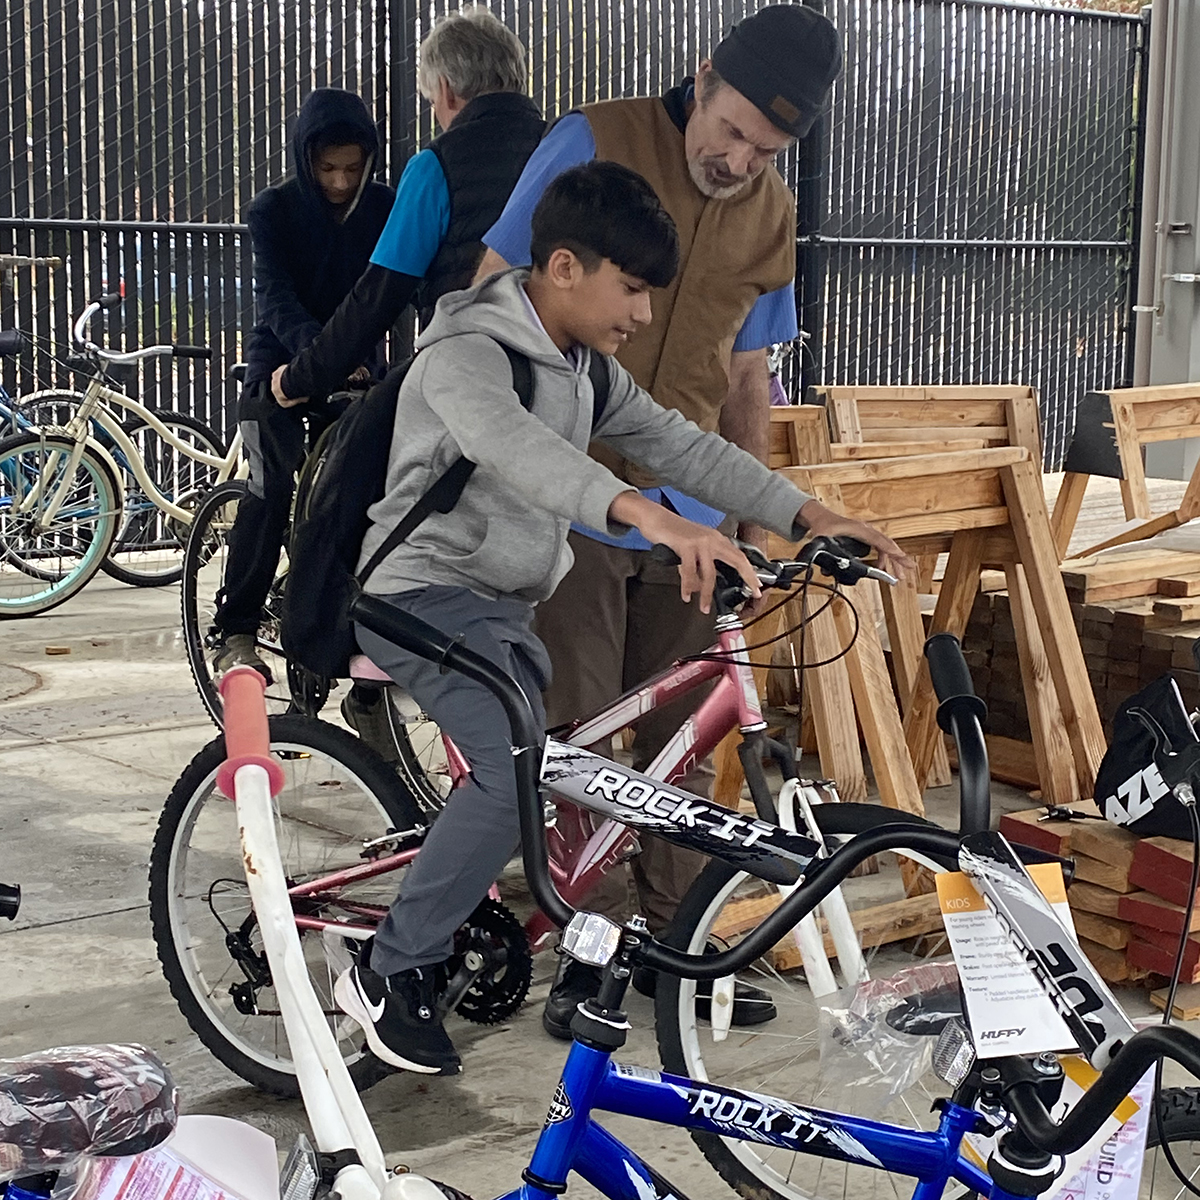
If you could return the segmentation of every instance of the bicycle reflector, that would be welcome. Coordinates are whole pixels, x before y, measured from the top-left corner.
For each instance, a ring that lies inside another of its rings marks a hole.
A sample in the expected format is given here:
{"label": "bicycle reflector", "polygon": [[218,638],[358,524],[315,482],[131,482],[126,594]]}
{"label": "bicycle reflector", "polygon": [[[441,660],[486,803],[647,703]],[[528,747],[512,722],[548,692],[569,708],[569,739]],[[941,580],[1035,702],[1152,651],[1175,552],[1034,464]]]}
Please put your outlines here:
{"label": "bicycle reflector", "polygon": [[975,1052],[971,1036],[963,1023],[956,1018],[951,1018],[943,1028],[932,1055],[932,1066],[937,1077],[956,1089],[968,1075],[975,1061]]}
{"label": "bicycle reflector", "polygon": [[599,914],[577,911],[563,932],[560,947],[562,952],[579,962],[596,967],[605,967],[618,951],[622,932],[620,926]]}

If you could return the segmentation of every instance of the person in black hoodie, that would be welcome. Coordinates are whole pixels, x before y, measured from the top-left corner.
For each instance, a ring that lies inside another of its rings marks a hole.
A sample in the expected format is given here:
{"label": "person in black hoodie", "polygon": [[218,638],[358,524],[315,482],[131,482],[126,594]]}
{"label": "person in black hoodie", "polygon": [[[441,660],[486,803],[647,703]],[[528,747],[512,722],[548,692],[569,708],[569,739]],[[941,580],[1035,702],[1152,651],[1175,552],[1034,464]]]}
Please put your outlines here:
{"label": "person in black hoodie", "polygon": [[261,612],[276,570],[290,510],[295,472],[305,454],[306,438],[314,440],[339,414],[326,398],[349,378],[364,383],[384,366],[380,333],[329,385],[297,402],[277,403],[271,392],[271,373],[311,343],[361,275],[387,221],[395,194],[392,188],[372,179],[379,155],[378,132],[364,103],[355,93],[323,87],[312,92],[301,106],[293,137],[295,177],[256,196],[246,214],[253,249],[256,321],[245,346],[247,366],[238,415],[250,468],[249,491],[240,504],[230,538],[225,586],[215,618],[213,667],[218,674],[236,665],[252,665],[270,679],[270,671],[255,647]]}

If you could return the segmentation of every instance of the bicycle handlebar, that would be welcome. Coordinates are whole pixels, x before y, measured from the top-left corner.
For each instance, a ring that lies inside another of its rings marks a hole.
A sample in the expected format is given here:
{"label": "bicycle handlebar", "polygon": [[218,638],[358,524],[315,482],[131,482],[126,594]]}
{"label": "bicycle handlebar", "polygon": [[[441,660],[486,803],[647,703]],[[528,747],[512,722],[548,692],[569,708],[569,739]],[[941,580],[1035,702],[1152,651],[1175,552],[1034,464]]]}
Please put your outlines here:
{"label": "bicycle handlebar", "polygon": [[123,292],[118,291],[103,295],[89,303],[77,319],[72,329],[72,344],[74,349],[90,355],[109,365],[131,365],[153,357],[170,356],[184,358],[212,359],[211,348],[186,345],[155,345],[128,352],[118,352],[104,349],[86,338],[86,326],[101,310],[110,310],[120,305],[124,300]]}
{"label": "bicycle handlebar", "polygon": [[982,832],[991,827],[990,774],[987,748],[981,724],[987,715],[987,706],[977,695],[958,638],[953,634],[945,632],[931,636],[926,642],[924,649],[934,690],[939,702],[936,721],[942,730],[953,735],[957,746],[960,783],[960,832],[964,834]]}

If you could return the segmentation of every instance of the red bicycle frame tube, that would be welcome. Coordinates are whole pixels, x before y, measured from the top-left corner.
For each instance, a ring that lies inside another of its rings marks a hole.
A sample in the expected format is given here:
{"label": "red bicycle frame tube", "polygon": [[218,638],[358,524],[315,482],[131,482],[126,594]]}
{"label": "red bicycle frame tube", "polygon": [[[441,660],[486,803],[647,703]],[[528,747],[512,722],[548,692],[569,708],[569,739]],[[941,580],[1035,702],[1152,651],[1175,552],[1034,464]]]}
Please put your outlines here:
{"label": "red bicycle frame tube", "polygon": [[[641,717],[715,680],[714,686],[644,772],[667,783],[678,783],[706,758],[734,726],[749,734],[765,728],[753,674],[747,660],[743,627],[736,617],[719,618],[717,643],[706,652],[726,659],[678,662],[622,696],[595,715],[571,724],[558,739],[582,747],[605,741]],[[560,893],[573,907],[586,897],[607,871],[629,856],[636,846],[636,835],[619,823],[608,819],[595,826],[590,816],[572,804],[557,805],[557,819],[547,831],[551,874]],[[289,888],[294,897],[318,896],[398,869],[414,859],[417,849],[387,855]],[[533,949],[541,948],[557,929],[538,911],[525,925]],[[451,777],[457,787],[470,768],[449,738],[444,738]],[[310,930],[348,926],[346,922],[297,915],[297,926]],[[373,906],[353,905],[360,915],[375,915]]]}

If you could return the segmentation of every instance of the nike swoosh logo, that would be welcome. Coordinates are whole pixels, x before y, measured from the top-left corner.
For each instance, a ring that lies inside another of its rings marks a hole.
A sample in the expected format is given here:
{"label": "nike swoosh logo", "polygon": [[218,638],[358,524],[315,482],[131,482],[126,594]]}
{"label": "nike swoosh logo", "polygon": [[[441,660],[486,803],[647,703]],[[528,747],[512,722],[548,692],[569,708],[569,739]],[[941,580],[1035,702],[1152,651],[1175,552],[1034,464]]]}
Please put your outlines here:
{"label": "nike swoosh logo", "polygon": [[373,1005],[369,1000],[360,984],[358,984],[358,990],[367,1012],[373,1023],[378,1023],[384,1013],[385,1007],[385,1001],[381,1000],[377,1005]]}

